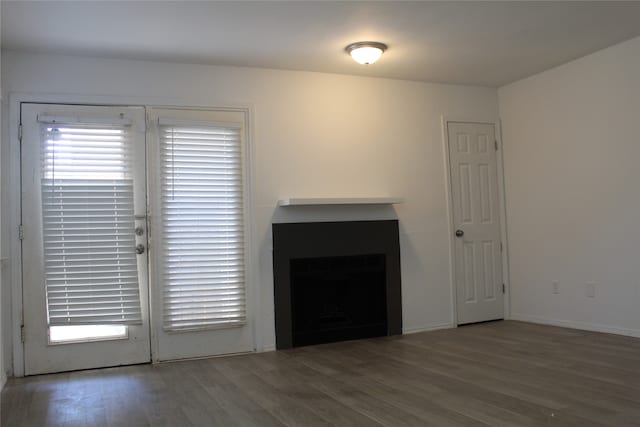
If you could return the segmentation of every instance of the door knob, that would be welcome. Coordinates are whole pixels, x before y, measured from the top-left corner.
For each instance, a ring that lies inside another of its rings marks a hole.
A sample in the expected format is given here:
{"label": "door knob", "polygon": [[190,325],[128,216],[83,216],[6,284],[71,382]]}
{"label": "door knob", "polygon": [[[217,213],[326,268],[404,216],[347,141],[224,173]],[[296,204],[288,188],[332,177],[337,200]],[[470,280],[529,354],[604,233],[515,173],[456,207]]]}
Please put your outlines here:
{"label": "door knob", "polygon": [[464,235],[464,231],[459,229],[455,231],[456,238],[457,237],[462,237]]}
{"label": "door knob", "polygon": [[138,244],[135,249],[135,250],[137,254],[141,254],[144,253],[145,249],[145,246],[142,244]]}

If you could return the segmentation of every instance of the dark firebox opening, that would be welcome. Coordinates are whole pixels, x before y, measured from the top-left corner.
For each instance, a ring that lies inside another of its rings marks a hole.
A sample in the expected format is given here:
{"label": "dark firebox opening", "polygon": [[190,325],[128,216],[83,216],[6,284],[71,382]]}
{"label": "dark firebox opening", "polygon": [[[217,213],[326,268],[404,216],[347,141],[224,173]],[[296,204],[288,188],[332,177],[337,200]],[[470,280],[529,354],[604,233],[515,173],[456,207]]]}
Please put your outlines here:
{"label": "dark firebox opening", "polygon": [[387,334],[385,254],[364,255],[333,257],[323,257],[291,260],[292,346],[300,346],[369,337],[383,336]]}

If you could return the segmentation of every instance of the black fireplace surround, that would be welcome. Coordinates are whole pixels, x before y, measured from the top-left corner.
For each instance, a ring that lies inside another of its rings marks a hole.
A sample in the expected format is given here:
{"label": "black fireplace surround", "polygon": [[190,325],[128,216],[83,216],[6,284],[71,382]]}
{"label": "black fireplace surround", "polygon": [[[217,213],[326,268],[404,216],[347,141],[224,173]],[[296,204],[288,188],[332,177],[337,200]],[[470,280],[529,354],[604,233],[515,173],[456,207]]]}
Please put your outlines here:
{"label": "black fireplace surround", "polygon": [[282,349],[313,344],[380,336],[402,334],[400,258],[398,220],[369,221],[294,223],[273,224],[273,247],[276,347]]}

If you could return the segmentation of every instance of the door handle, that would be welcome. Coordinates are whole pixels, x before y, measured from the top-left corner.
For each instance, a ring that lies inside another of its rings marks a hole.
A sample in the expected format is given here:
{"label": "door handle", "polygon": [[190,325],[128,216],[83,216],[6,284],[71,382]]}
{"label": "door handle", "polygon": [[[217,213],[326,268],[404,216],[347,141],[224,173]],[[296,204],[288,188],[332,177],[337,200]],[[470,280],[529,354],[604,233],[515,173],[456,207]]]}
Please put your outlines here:
{"label": "door handle", "polygon": [[460,237],[464,236],[464,231],[460,229],[456,230],[455,233],[456,237]]}
{"label": "door handle", "polygon": [[138,244],[135,248],[136,254],[143,254],[145,250],[145,246],[142,244]]}

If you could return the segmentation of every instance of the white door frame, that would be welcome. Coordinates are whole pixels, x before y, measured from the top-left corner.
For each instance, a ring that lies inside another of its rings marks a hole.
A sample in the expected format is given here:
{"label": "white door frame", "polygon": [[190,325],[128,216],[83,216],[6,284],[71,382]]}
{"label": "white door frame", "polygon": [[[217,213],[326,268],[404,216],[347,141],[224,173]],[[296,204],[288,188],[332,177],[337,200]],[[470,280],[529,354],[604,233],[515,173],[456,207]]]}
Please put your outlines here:
{"label": "white door frame", "polygon": [[[110,106],[133,106],[181,109],[224,110],[242,111],[246,118],[246,181],[247,239],[249,246],[246,261],[248,267],[246,285],[248,317],[247,322],[254,330],[254,347],[258,352],[264,349],[264,342],[259,330],[260,319],[265,317],[260,309],[260,290],[257,267],[259,258],[258,246],[256,242],[254,208],[255,204],[254,189],[255,166],[253,141],[254,117],[254,106],[250,104],[237,104],[223,101],[207,104],[178,102],[174,99],[149,97],[94,95],[42,94],[33,93],[13,92],[9,94],[8,141],[4,144],[5,154],[2,159],[2,165],[8,168],[7,179],[3,184],[5,197],[2,201],[2,226],[6,226],[3,236],[8,254],[2,254],[6,258],[4,271],[8,271],[9,286],[5,285],[2,288],[11,290],[10,305],[5,297],[1,299],[3,306],[2,313],[9,312],[10,318],[10,327],[5,328],[11,333],[4,343],[11,342],[12,363],[6,363],[13,370],[7,374],[17,377],[24,377],[24,346],[21,339],[23,321],[22,268],[21,242],[18,231],[21,221],[21,149],[19,135],[20,112],[22,103],[29,103]],[[151,337],[152,347],[154,340],[155,316],[150,312]],[[157,355],[157,348],[152,348]],[[5,291],[2,296],[7,296]]]}
{"label": "white door frame", "polygon": [[458,323],[457,308],[456,282],[455,259],[455,226],[453,216],[453,199],[450,169],[450,161],[448,123],[452,122],[490,124],[494,126],[496,139],[498,143],[498,148],[496,152],[497,160],[497,173],[500,222],[500,238],[503,246],[502,257],[502,276],[505,287],[504,302],[504,319],[510,318],[510,293],[509,250],[506,220],[506,201],[504,183],[503,145],[500,119],[488,117],[471,119],[452,116],[441,115],[442,140],[443,148],[443,158],[445,169],[445,182],[447,197],[447,213],[449,240],[450,291],[452,304],[451,309],[451,324],[457,327]]}

